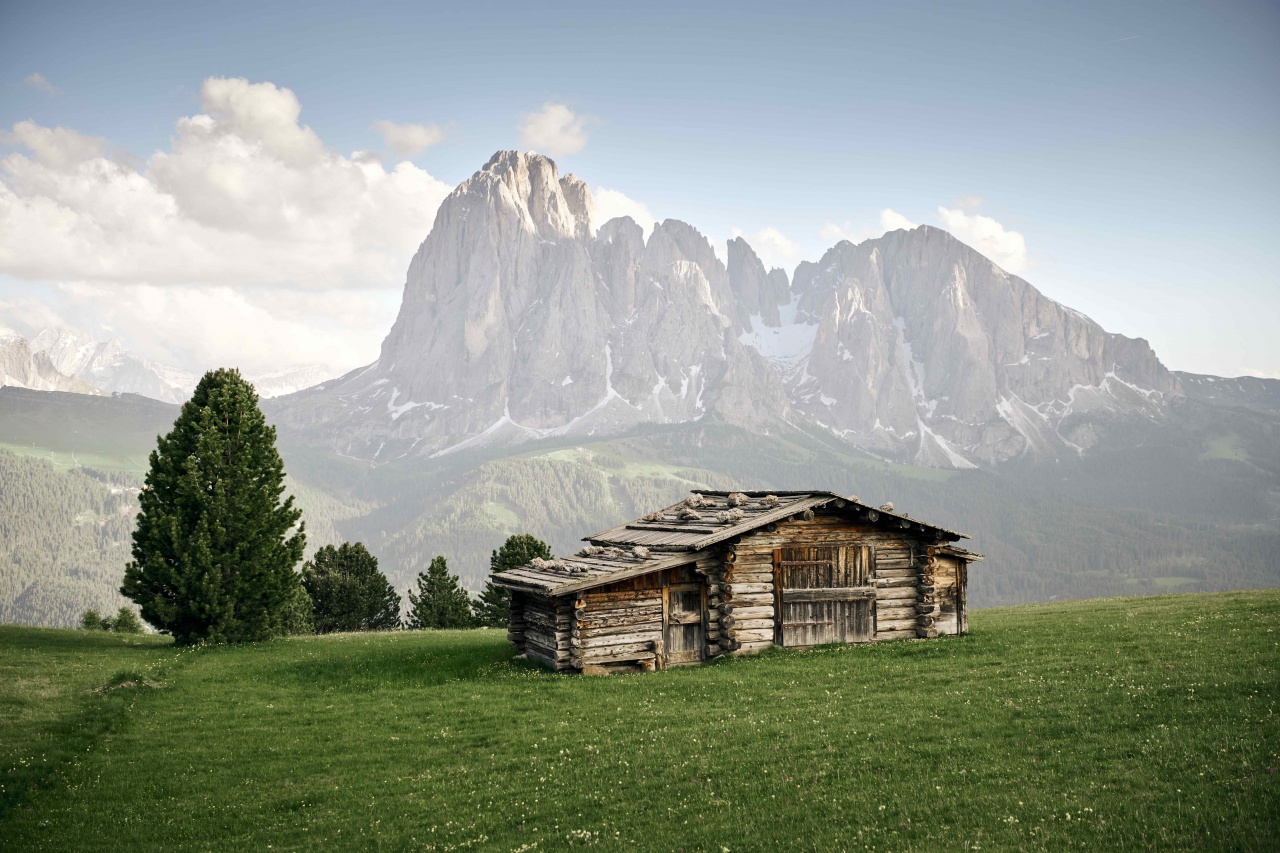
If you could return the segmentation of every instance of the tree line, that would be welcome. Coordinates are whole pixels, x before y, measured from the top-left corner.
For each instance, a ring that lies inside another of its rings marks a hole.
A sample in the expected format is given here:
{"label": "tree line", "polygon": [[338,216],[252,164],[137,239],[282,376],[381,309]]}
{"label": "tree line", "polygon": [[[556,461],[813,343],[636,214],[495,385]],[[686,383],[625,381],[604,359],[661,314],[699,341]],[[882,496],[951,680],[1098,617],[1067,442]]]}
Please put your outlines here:
{"label": "tree line", "polygon": [[[506,627],[510,594],[490,581],[475,601],[449,571],[445,556],[437,556],[416,577],[416,590],[410,590],[408,616],[401,620],[402,598],[379,569],[377,558],[360,542],[326,545],[296,572],[305,548],[306,528],[292,495],[286,497],[284,465],[275,445],[276,431],[263,417],[254,388],[235,370],[212,370],[203,377],[167,435],[159,437],[139,499],[140,510],[132,538],[132,560],[126,567],[120,593],[140,606],[142,618],[180,643],[256,641],[289,634],[434,628]],[[492,552],[491,573],[522,565],[535,557],[552,558],[549,546],[531,535],[519,533]],[[104,619],[92,610],[81,619],[84,628],[103,629]],[[124,607],[106,629],[123,630],[133,612]]]}

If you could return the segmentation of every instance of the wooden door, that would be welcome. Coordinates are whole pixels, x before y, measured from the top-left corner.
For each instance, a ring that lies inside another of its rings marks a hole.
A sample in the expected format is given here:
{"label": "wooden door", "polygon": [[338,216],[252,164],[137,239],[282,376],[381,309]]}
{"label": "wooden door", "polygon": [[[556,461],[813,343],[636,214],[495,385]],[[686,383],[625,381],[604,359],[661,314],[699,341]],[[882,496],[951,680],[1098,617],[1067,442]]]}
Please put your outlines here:
{"label": "wooden door", "polygon": [[664,621],[664,646],[666,666],[694,663],[703,660],[706,644],[706,634],[703,621],[704,601],[704,586],[700,583],[681,583],[669,585],[665,590]]}
{"label": "wooden door", "polygon": [[861,545],[834,545],[830,546],[799,546],[777,549],[774,554],[775,574],[775,595],[778,613],[776,641],[786,647],[802,647],[839,642],[868,642],[874,633],[873,614],[874,591],[870,583],[874,568],[874,548]]}

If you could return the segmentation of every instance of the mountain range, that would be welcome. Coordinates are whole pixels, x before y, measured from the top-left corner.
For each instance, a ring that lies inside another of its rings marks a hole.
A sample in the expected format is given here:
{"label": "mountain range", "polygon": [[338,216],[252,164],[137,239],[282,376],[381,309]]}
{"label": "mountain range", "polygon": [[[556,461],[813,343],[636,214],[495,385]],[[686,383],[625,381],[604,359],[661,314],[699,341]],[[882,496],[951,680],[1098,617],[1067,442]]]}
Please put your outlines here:
{"label": "mountain range", "polygon": [[[974,534],[974,547],[989,557],[970,581],[973,607],[1086,596],[1276,585],[1280,578],[1280,380],[1218,377],[1168,371],[1145,341],[1111,334],[938,228],[901,229],[858,244],[843,241],[792,273],[766,267],[744,238],[728,241],[722,259],[694,226],[671,219],[648,234],[628,217],[598,223],[589,187],[539,155],[501,151],[446,199],[408,269],[400,311],[376,361],[335,379],[318,372],[255,377],[271,421],[307,526],[308,548],[355,540],[367,544],[394,585],[404,590],[436,554],[474,590],[483,584],[491,551],[512,533],[531,532],[567,554],[584,534],[673,503],[691,488],[825,489],[893,502],[920,517]],[[21,489],[0,489],[0,619],[68,625],[84,607],[114,608],[136,494],[157,434],[167,430],[196,377],[153,364],[119,346],[64,329],[0,337],[3,385],[0,391],[0,465]]]}
{"label": "mountain range", "polygon": [[596,225],[588,186],[541,155],[504,150],[448,196],[409,268],[399,314],[374,363],[296,395],[274,410],[283,424],[345,454],[376,461],[556,437],[617,435],[643,424],[678,424],[710,419],[758,432],[815,428],[876,456],[925,466],[963,469],[1028,456],[1041,458],[1086,452],[1119,421],[1161,418],[1185,390],[1145,341],[1107,332],[1089,318],[1052,300],[944,231],[926,225],[855,244],[841,241],[815,263],[801,263],[792,276],[765,267],[745,239],[730,240],[725,264],[695,227],[672,219],[657,223],[646,241],[641,226],[625,216]]}
{"label": "mountain range", "polygon": [[[191,372],[157,363],[128,350],[117,340],[98,341],[82,332],[65,327],[49,327],[28,340],[12,330],[0,329],[0,384],[37,390],[54,390],[93,394],[106,393],[136,394],[165,402],[180,403],[189,397],[199,378]],[[249,377],[263,399],[292,393],[331,378],[335,371],[321,365],[303,365]]]}

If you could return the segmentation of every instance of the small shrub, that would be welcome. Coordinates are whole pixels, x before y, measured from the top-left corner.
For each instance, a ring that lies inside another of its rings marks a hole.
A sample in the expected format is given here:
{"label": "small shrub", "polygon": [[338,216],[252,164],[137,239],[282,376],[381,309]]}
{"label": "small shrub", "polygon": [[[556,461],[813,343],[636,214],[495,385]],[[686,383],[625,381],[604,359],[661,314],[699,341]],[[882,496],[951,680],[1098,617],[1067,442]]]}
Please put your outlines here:
{"label": "small shrub", "polygon": [[103,617],[95,609],[89,609],[84,612],[80,620],[80,627],[84,630],[103,630]]}
{"label": "small shrub", "polygon": [[112,621],[112,630],[117,633],[126,634],[140,634],[144,632],[143,624],[137,614],[128,607],[121,607]]}

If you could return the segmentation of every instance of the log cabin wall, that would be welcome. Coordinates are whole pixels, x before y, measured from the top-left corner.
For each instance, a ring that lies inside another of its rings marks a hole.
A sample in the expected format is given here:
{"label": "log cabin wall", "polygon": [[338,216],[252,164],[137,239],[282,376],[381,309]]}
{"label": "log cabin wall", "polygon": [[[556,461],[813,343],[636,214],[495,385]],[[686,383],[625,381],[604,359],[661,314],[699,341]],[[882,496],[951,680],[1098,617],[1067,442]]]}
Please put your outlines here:
{"label": "log cabin wall", "polygon": [[565,671],[572,668],[571,656],[572,625],[574,616],[573,601],[568,597],[555,598],[531,593],[513,592],[508,635],[516,644],[519,651],[557,671]]}
{"label": "log cabin wall", "polygon": [[819,511],[810,519],[796,519],[778,523],[773,530],[764,529],[745,536],[729,549],[734,559],[724,564],[724,607],[721,618],[723,645],[736,654],[751,653],[773,645],[778,639],[775,587],[775,550],[838,546],[869,546],[875,551],[868,579],[874,598],[872,641],[917,637],[921,619],[921,573],[918,567],[928,550],[918,539],[871,524],[852,523],[837,514]]}
{"label": "log cabin wall", "polygon": [[576,668],[588,674],[655,668],[662,637],[662,589],[658,572],[594,588],[575,596],[576,621],[572,630],[575,652],[573,663]]}
{"label": "log cabin wall", "polygon": [[525,653],[525,633],[526,629],[525,610],[527,603],[528,593],[517,591],[512,591],[510,597],[507,639],[514,644],[519,654]]}
{"label": "log cabin wall", "polygon": [[572,596],[575,616],[571,631],[571,666],[587,674],[604,674],[626,671],[664,669],[672,665],[700,662],[710,655],[707,611],[708,587],[705,575],[699,572],[697,561],[686,565],[646,574],[594,588]]}
{"label": "log cabin wall", "polygon": [[960,561],[953,557],[937,556],[933,575],[939,614],[936,618],[937,633],[941,635],[955,635],[964,633],[960,611],[961,591],[959,584],[961,569]]}

